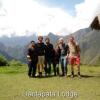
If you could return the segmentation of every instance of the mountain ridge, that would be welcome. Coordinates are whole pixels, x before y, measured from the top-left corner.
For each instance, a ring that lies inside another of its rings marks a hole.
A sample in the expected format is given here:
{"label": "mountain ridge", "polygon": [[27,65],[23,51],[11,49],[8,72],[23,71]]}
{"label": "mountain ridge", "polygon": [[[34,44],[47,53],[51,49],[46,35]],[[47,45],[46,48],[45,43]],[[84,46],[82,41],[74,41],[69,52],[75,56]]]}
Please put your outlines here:
{"label": "mountain ridge", "polygon": [[[100,43],[100,31],[96,30],[92,30],[91,28],[84,28],[86,29],[82,29],[76,32],[71,34],[72,35],[73,35],[78,42],[80,46],[81,50],[81,63],[83,64],[96,65],[100,64],[100,45],[99,47]],[[2,52],[4,49],[5,53],[8,53],[8,55],[16,59],[18,59],[25,62],[25,55],[27,51],[27,49],[26,51],[28,43],[32,40],[37,41],[37,36],[35,35],[30,36],[26,37],[27,36],[19,37],[13,37],[11,40],[11,38],[9,39],[8,37],[8,40],[6,40],[7,38],[4,39],[4,37],[1,39],[0,37],[0,42],[2,42],[0,47],[2,47]],[[57,43],[58,39],[62,37],[63,39],[64,37],[64,41],[67,42],[67,40],[70,35],[62,36],[56,35],[50,32],[48,35],[49,36],[44,36],[44,41],[46,37],[49,37],[51,41],[52,44],[55,45]],[[16,40],[14,43],[14,39]],[[18,44],[17,42],[18,40]]]}

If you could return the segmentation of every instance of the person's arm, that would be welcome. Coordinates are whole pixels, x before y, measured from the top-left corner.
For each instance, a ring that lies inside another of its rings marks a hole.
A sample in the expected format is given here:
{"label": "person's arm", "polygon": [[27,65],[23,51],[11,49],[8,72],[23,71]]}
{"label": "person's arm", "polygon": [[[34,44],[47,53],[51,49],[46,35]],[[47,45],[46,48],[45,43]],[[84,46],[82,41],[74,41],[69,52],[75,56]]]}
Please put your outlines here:
{"label": "person's arm", "polygon": [[51,45],[51,50],[53,53],[54,48],[52,44]]}
{"label": "person's arm", "polygon": [[77,46],[77,50],[78,54],[80,54],[81,50],[78,44]]}
{"label": "person's arm", "polygon": [[51,43],[51,47],[53,51],[53,45]]}
{"label": "person's arm", "polygon": [[58,47],[59,59],[61,55],[61,50],[59,46]]}
{"label": "person's arm", "polygon": [[68,52],[67,50],[68,57],[70,52],[69,46],[70,45],[66,45],[68,46]]}
{"label": "person's arm", "polygon": [[43,46],[44,48],[45,54],[47,50],[47,47],[44,43]]}
{"label": "person's arm", "polygon": [[70,46],[66,45],[66,55],[68,58],[69,54],[69,47]]}

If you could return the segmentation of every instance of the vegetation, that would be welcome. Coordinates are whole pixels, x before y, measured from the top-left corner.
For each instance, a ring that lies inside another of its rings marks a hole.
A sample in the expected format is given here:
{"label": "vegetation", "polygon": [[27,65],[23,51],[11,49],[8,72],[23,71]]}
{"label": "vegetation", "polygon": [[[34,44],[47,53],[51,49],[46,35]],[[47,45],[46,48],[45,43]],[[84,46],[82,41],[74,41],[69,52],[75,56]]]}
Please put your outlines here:
{"label": "vegetation", "polygon": [[18,60],[11,60],[9,63],[10,66],[22,66],[23,65],[22,62],[21,62]]}
{"label": "vegetation", "polygon": [[[9,65],[11,66],[5,67],[0,67],[0,99],[3,100],[100,100],[100,66],[96,67],[97,66],[89,66],[83,65],[81,66],[81,70],[82,78],[80,79],[77,77],[73,78],[67,77],[55,77],[41,78],[30,78],[27,76],[27,72],[28,68],[27,65],[17,66]],[[38,97],[31,96],[27,96],[27,94],[26,93],[30,91],[33,92],[53,92],[58,92],[62,93],[63,92],[65,93],[69,91],[73,91],[77,93],[78,95],[77,97],[59,96],[55,95],[57,96],[43,97],[36,96]],[[69,76],[70,72],[70,66],[68,66],[69,71],[68,74]]]}
{"label": "vegetation", "polygon": [[2,55],[0,53],[0,66],[6,66],[8,63],[7,59]]}

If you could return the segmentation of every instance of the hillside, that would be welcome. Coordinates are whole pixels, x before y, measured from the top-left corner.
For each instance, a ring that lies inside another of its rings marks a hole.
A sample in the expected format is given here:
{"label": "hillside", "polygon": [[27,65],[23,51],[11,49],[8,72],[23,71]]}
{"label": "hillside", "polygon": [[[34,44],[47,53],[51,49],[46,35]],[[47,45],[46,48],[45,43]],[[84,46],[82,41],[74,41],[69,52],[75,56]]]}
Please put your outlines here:
{"label": "hillside", "polygon": [[[81,49],[81,63],[83,64],[96,65],[100,65],[100,31],[98,30],[93,30],[90,28],[84,28],[86,29],[81,29],[76,32],[72,34],[71,35],[73,35],[79,44]],[[70,35],[66,35],[68,36],[64,37],[65,43],[67,40],[67,39]]]}
{"label": "hillside", "polygon": [[92,64],[96,65],[100,64],[100,31],[92,30],[94,31],[91,31],[83,36],[81,37],[80,38],[78,42],[79,42],[81,49],[81,57],[82,63],[87,64]]}
{"label": "hillside", "polygon": [[[8,37],[6,36],[0,37],[0,42],[3,42],[1,43],[0,44],[0,48],[1,46],[0,50],[1,54],[5,55],[6,54],[7,59],[12,58],[17,59],[23,62],[25,62],[25,56],[24,52],[23,52],[25,47],[31,40],[35,40],[36,42],[37,38],[35,34],[34,34],[30,36],[19,36],[21,37],[17,36]],[[9,54],[10,57],[8,57]]]}
{"label": "hillside", "polygon": [[6,48],[4,44],[0,42],[0,54],[2,54],[4,56],[9,60],[13,59],[13,57],[8,54],[5,50],[6,50]]}
{"label": "hillside", "polygon": [[8,37],[6,36],[0,37],[0,42],[1,42],[7,47],[21,46],[23,47],[24,46],[32,40],[35,40],[36,42],[37,38],[35,34],[34,34],[30,36],[16,36]]}
{"label": "hillside", "polygon": [[[17,59],[23,62],[26,62],[26,56],[25,55],[27,51],[27,46],[31,40],[37,41],[37,36],[34,34],[30,36],[26,36],[16,37],[18,36],[10,37],[0,37],[0,41],[2,41],[1,47],[2,47],[0,50],[2,49],[2,51],[4,51],[10,55],[8,56],[14,57],[12,58]],[[51,41],[55,46],[56,41],[61,37],[53,34],[54,33],[49,33],[48,36],[51,40]],[[44,36],[44,41],[46,37],[47,36]]]}
{"label": "hillside", "polygon": [[[96,65],[100,64],[100,31],[92,30],[90,29],[92,28],[84,28],[86,29],[82,29],[72,34],[78,42],[81,48],[81,63],[84,64],[89,64]],[[25,57],[26,59],[25,55],[27,51],[27,44],[32,40],[33,40],[37,41],[37,37],[34,35],[30,36],[16,37],[7,38],[9,37],[3,38],[5,37],[0,38],[0,42],[1,41],[4,43],[2,44],[1,42],[0,47],[1,47],[0,51],[2,54],[6,54],[7,58],[11,58],[12,57],[16,59],[20,59],[18,60],[25,62]],[[49,33],[47,37],[49,37],[51,41],[51,43],[55,46],[56,43],[59,38],[62,37],[64,38],[65,42],[67,42],[67,37],[68,39],[69,35],[65,36],[59,36],[52,33]],[[44,36],[44,40],[46,37],[47,36]]]}

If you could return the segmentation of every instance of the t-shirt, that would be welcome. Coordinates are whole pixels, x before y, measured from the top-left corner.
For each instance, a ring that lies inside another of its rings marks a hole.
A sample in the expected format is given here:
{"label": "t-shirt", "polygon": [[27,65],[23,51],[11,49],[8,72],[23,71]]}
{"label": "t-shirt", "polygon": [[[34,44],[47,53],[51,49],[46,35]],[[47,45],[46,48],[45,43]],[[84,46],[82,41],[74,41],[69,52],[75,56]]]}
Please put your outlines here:
{"label": "t-shirt", "polygon": [[38,43],[36,44],[37,50],[37,54],[38,56],[42,56],[45,55],[45,49],[46,47],[44,43]]}

